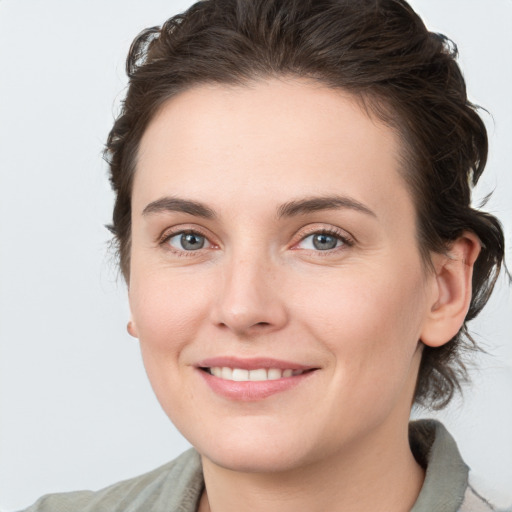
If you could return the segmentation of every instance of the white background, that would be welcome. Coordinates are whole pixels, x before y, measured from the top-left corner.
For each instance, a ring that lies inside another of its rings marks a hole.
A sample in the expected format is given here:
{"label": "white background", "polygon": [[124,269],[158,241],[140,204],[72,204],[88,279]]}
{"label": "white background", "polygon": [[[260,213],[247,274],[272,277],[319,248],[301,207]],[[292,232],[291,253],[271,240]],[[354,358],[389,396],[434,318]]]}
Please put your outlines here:
{"label": "white background", "polygon": [[[125,85],[124,59],[132,39],[143,28],[160,23],[191,3],[184,0],[0,0],[0,421],[0,507],[9,510],[27,505],[46,492],[95,488],[145,472],[173,458],[187,446],[160,409],[147,382],[135,342],[125,331],[128,312],[125,287],[108,252],[109,235],[103,225],[111,220],[112,197],[101,152]],[[446,33],[458,43],[471,98],[493,114],[485,117],[492,142],[487,176],[475,197],[496,190],[487,208],[504,222],[507,235],[508,263],[512,268],[512,94],[512,0],[413,0],[430,29]],[[502,494],[502,501],[512,503],[512,304],[510,288],[502,286],[481,318],[472,326],[491,355],[478,359],[473,386],[467,389],[463,402],[455,403],[441,416],[455,437],[468,464],[491,483],[493,494]]]}

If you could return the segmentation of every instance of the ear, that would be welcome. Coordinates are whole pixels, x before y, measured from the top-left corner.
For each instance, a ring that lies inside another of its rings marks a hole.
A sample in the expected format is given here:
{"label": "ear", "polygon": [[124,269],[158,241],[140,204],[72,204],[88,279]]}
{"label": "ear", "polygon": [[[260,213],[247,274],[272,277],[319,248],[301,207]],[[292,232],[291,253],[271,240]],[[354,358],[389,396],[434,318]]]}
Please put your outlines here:
{"label": "ear", "polygon": [[138,333],[135,322],[132,320],[130,320],[127,324],[127,330],[130,335],[135,338],[138,338]]}
{"label": "ear", "polygon": [[434,254],[432,259],[435,271],[431,278],[431,293],[429,299],[430,309],[427,313],[427,317],[422,330],[421,339],[424,344],[433,347],[439,347],[446,343],[455,336],[463,324],[471,301],[472,293],[472,280],[474,264],[481,250],[481,244],[477,236],[470,232],[466,232],[451,244],[447,254]]}

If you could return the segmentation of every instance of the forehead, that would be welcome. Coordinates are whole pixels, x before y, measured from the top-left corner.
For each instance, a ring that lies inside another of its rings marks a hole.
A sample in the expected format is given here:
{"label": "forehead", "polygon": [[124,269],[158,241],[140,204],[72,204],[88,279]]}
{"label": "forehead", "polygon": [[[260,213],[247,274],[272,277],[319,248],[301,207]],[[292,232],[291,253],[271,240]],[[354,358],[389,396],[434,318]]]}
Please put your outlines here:
{"label": "forehead", "polygon": [[404,196],[405,184],[400,174],[401,141],[396,131],[368,114],[353,96],[344,91],[330,88],[318,83],[299,79],[273,79],[248,84],[244,86],[202,85],[184,92],[166,102],[147,128],[140,145],[134,187],[133,207],[140,210],[150,201],[164,195],[198,195],[206,201],[236,200],[246,193],[252,197],[265,196],[270,201],[291,194],[305,195],[343,192],[377,204],[385,193]]}

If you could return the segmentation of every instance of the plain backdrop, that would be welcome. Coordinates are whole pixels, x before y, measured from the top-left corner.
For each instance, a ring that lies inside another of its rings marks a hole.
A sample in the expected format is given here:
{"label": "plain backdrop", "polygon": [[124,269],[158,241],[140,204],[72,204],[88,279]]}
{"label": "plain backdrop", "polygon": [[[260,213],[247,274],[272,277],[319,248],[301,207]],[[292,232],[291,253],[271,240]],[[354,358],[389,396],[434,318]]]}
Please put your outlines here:
{"label": "plain backdrop", "polygon": [[[0,509],[9,510],[27,506],[43,493],[90,488],[95,489],[149,470],[175,457],[188,446],[160,409],[145,376],[136,342],[126,334],[128,311],[125,286],[108,249],[109,234],[103,226],[111,220],[112,197],[101,152],[125,87],[124,60],[133,36],[147,26],[159,24],[191,3],[184,0],[0,0],[0,429]],[[491,141],[488,174],[475,192],[475,202],[495,191],[486,208],[502,220],[507,234],[508,264],[512,269],[512,101],[510,91],[512,80],[512,0],[413,0],[430,29],[448,34],[458,45],[471,99],[487,108],[491,115],[484,114]],[[510,288],[502,282],[485,312],[471,327],[489,354],[476,359],[472,386],[466,389],[464,397],[439,416],[455,436],[464,457],[475,473],[487,479],[489,492],[504,504],[512,504],[512,306]],[[415,416],[432,416],[430,411],[416,411]]]}

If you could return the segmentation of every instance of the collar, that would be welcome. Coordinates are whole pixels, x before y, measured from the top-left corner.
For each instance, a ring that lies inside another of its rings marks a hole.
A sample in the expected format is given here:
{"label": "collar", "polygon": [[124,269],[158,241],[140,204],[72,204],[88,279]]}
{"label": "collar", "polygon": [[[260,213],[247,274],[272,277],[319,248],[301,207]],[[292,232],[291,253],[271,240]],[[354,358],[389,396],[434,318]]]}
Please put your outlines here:
{"label": "collar", "polygon": [[426,468],[426,476],[423,486],[411,512],[455,512],[459,510],[463,502],[468,483],[468,473],[469,469],[462,459],[455,442],[444,426],[440,422],[432,420],[420,420],[409,423],[409,436],[411,448],[415,457],[419,464]]}

